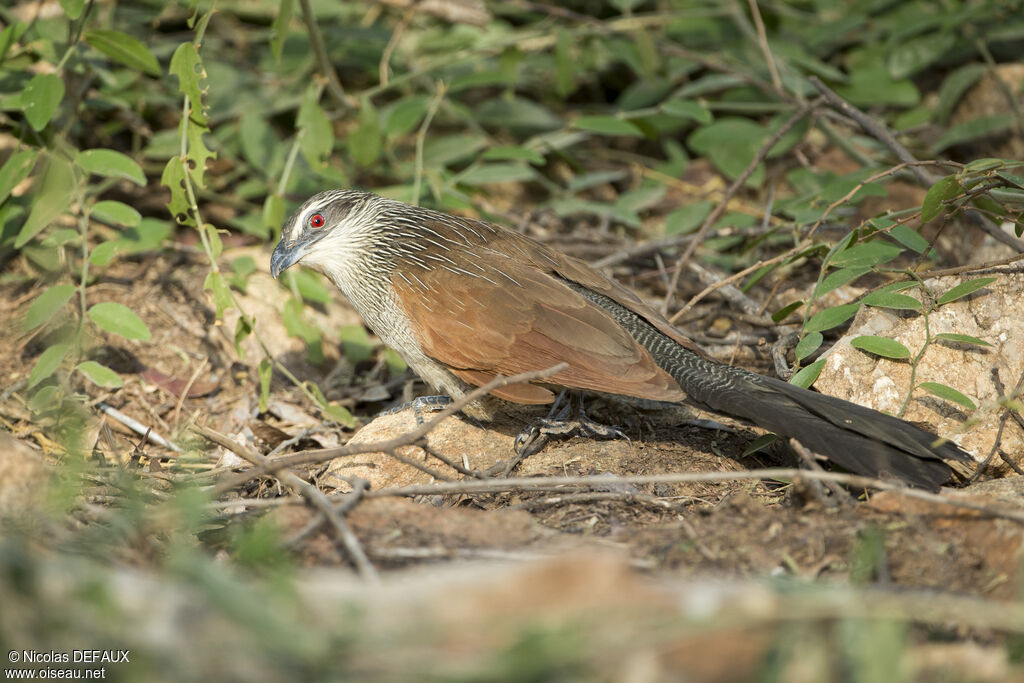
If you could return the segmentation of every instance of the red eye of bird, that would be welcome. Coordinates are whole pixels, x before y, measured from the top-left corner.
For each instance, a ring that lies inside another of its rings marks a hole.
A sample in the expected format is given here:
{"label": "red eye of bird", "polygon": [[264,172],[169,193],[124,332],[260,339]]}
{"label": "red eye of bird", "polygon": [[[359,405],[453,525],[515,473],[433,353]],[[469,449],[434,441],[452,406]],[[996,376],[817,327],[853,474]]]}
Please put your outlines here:
{"label": "red eye of bird", "polygon": [[324,226],[326,221],[324,216],[318,212],[309,218],[309,223],[311,227],[316,228],[320,228]]}

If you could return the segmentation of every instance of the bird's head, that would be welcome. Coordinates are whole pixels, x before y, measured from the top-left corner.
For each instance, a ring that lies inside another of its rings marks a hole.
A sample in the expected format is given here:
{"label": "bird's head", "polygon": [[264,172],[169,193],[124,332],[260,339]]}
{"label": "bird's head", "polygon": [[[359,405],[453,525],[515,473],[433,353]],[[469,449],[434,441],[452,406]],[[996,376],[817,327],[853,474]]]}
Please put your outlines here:
{"label": "bird's head", "polygon": [[280,240],[273,252],[271,259],[271,275],[276,278],[286,269],[299,262],[326,273],[343,263],[351,253],[369,237],[383,199],[372,194],[354,190],[334,190],[318,193],[305,202],[283,226]]}

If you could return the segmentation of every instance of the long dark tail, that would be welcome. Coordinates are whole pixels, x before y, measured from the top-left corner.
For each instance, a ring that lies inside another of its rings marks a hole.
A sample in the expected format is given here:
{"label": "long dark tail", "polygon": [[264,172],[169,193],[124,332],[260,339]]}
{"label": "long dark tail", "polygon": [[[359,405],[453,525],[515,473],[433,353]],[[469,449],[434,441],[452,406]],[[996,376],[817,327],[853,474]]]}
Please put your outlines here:
{"label": "long dark tail", "polygon": [[901,419],[840,399],[801,388],[779,380],[704,359],[683,347],[634,313],[602,295],[574,284],[574,289],[606,310],[650,352],[656,363],[672,376],[691,399],[721,413],[745,419],[782,436],[795,438],[808,448],[852,472],[873,477],[894,477],[914,486],[934,490],[951,479],[952,469],[945,461],[972,463],[973,459],[951,441],[945,441]]}

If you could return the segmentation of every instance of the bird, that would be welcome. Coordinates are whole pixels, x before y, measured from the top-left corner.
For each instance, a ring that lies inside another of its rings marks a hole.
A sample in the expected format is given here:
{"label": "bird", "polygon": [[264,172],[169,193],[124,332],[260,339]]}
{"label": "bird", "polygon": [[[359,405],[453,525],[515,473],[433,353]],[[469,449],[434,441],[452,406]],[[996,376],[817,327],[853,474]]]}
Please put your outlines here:
{"label": "bird", "polygon": [[500,404],[550,405],[561,388],[673,403],[686,401],[798,441],[805,447],[851,473],[897,480],[914,487],[936,490],[974,460],[955,444],[894,416],[712,359],[681,331],[632,292],[589,265],[511,229],[493,223],[442,213],[355,189],[321,191],[304,202],[285,224],[270,260],[273,278],[298,262],[320,272],[333,282],[382,342],[396,351],[425,382],[456,399],[498,377],[546,369],[565,362],[562,370],[535,383],[511,384],[491,391]]}

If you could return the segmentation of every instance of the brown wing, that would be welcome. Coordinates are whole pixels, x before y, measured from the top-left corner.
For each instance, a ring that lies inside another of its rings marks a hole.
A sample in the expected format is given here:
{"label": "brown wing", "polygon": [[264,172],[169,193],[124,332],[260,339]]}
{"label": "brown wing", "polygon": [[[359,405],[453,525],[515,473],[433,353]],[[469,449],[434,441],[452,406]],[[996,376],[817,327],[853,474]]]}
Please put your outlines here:
{"label": "brown wing", "polygon": [[[520,258],[491,249],[473,250],[473,273],[438,265],[428,269],[407,261],[392,279],[396,293],[426,354],[447,366],[455,375],[472,384],[481,385],[497,374],[509,375],[547,368],[565,360],[570,367],[547,380],[552,384],[663,401],[678,401],[685,397],[674,380],[654,363],[648,352],[600,308],[580,296],[555,277]],[[493,392],[499,397],[519,403],[549,403],[553,394],[541,387],[518,384]]]}

